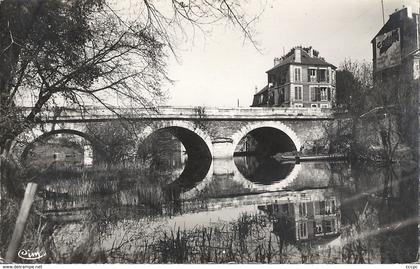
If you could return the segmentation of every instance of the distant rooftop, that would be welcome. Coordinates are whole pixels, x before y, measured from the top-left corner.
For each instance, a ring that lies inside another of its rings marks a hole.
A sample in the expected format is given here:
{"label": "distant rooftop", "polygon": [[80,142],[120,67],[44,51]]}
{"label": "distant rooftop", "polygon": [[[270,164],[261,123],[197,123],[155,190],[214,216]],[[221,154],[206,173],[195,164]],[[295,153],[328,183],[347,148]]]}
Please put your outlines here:
{"label": "distant rooftop", "polygon": [[253,95],[259,95],[263,93],[269,89],[268,86],[267,84],[265,87]]}
{"label": "distant rooftop", "polygon": [[[325,59],[321,57],[319,57],[319,52],[315,50],[312,49],[312,47],[296,47],[292,49],[288,52],[288,53],[280,58],[276,58],[279,60],[279,63],[277,64],[272,68],[265,72],[267,72],[267,73],[272,71],[282,66],[284,66],[290,64],[312,65],[315,66],[330,66],[334,68],[336,68],[335,66],[325,61]],[[299,62],[298,63],[295,59],[295,50],[297,49],[301,49],[301,61]],[[311,53],[312,55],[309,54]]]}
{"label": "distant rooftop", "polygon": [[419,14],[412,11],[412,8],[409,6],[403,6],[403,8],[399,10],[395,9],[394,13],[390,14],[389,18],[385,24],[380,30],[374,37],[371,41],[372,43],[374,42],[376,37],[390,31],[391,30],[395,29],[395,21],[399,21],[405,18],[413,19],[415,15],[416,16],[419,16]]}

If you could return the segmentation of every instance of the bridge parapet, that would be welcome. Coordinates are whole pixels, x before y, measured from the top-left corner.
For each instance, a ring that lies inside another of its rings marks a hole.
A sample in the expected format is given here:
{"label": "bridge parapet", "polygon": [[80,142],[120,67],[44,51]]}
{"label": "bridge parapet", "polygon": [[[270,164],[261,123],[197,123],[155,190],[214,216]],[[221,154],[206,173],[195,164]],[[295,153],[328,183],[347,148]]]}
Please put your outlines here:
{"label": "bridge parapet", "polygon": [[256,108],[252,107],[234,108],[198,107],[180,107],[162,106],[155,109],[137,108],[113,108],[114,111],[100,107],[87,107],[84,111],[68,109],[62,109],[59,115],[51,111],[45,111],[42,113],[41,120],[49,121],[53,119],[58,121],[63,120],[76,120],[85,121],[99,119],[115,119],[121,116],[131,119],[149,119],[154,120],[163,119],[186,120],[190,119],[209,120],[273,120],[296,119],[333,119],[333,114],[331,109],[312,108],[292,108],[270,107],[265,108],[261,107]]}

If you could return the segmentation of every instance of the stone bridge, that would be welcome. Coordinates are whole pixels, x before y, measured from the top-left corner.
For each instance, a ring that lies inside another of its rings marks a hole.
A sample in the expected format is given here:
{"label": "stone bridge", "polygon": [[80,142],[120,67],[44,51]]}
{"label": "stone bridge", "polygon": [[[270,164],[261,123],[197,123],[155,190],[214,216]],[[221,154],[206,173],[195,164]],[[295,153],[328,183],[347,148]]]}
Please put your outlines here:
{"label": "stone bridge", "polygon": [[40,118],[39,126],[22,135],[29,144],[39,138],[59,133],[73,133],[93,142],[93,138],[89,137],[86,132],[87,123],[95,123],[109,121],[117,121],[122,117],[135,122],[140,123],[138,129],[138,137],[139,141],[161,129],[173,130],[176,137],[183,143],[186,148],[206,147],[213,159],[226,158],[232,157],[241,139],[251,133],[255,138],[279,140],[274,145],[280,151],[300,151],[304,153],[311,150],[315,143],[325,137],[325,126],[334,119],[330,109],[308,108],[227,108],[191,107],[159,107],[155,110],[141,108],[133,109],[115,109],[113,113],[107,109],[91,107],[85,111],[63,110],[58,114],[51,112],[44,112]]}
{"label": "stone bridge", "polygon": [[[195,177],[201,184],[194,183],[194,188],[186,197],[191,197],[203,188],[216,177],[227,175],[233,175],[236,180],[247,188],[261,191],[265,188],[254,184],[242,176],[233,160],[234,152],[253,151],[267,152],[271,155],[280,152],[300,152],[305,153],[312,150],[315,145],[319,145],[326,137],[326,126],[334,120],[330,110],[315,108],[220,108],[198,107],[159,107],[155,110],[141,108],[133,109],[116,109],[112,112],[107,109],[100,109],[92,107],[82,112],[68,109],[63,110],[59,113],[45,112],[40,116],[38,125],[33,129],[21,135],[15,142],[12,149],[17,159],[21,162],[36,141],[56,134],[65,133],[82,137],[89,142],[85,149],[85,162],[88,158],[89,152],[95,157],[95,151],[99,148],[97,139],[90,136],[87,129],[89,125],[97,125],[105,122],[120,121],[122,117],[128,120],[136,130],[135,135],[136,149],[146,142],[148,138],[162,130],[166,130],[181,141],[188,156],[188,161],[177,182],[188,182]],[[281,183],[290,182],[297,175],[299,164],[289,171],[289,176]],[[247,167],[253,163],[242,163]]]}

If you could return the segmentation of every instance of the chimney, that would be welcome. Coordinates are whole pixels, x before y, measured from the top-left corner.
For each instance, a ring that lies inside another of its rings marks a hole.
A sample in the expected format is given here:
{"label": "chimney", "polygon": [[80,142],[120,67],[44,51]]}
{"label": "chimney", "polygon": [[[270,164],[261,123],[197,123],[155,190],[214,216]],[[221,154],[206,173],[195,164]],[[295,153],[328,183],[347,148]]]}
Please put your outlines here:
{"label": "chimney", "polygon": [[294,49],[295,58],[295,62],[300,63],[301,63],[301,48],[298,47]]}
{"label": "chimney", "polygon": [[274,59],[274,66],[278,66],[276,65],[280,64],[281,60],[282,59],[277,57],[275,58]]}
{"label": "chimney", "polygon": [[312,46],[311,48],[310,46],[308,53],[311,58],[314,57],[313,50]]}
{"label": "chimney", "polygon": [[399,10],[400,9],[395,9],[395,12],[389,15],[390,18],[393,17],[397,19],[412,18],[412,8],[409,6],[403,6],[403,8]]}
{"label": "chimney", "polygon": [[404,7],[406,8],[407,16],[408,18],[412,19],[413,18],[413,14],[411,6],[406,6],[408,7]]}

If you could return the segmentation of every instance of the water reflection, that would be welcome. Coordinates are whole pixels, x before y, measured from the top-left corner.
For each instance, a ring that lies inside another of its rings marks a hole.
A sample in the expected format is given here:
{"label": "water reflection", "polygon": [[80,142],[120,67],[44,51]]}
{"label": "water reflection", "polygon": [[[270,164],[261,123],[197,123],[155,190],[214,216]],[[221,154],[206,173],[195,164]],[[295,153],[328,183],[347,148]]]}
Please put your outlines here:
{"label": "water reflection", "polygon": [[310,190],[297,193],[285,200],[270,204],[258,206],[258,209],[266,213],[272,222],[273,226],[273,233],[283,238],[289,242],[294,243],[301,241],[317,240],[323,238],[333,238],[339,235],[341,224],[340,204],[332,189],[320,189],[316,190]]}
{"label": "water reflection", "polygon": [[296,164],[290,162],[288,163],[281,162],[272,157],[250,156],[234,156],[234,162],[238,169],[245,178],[255,183],[266,185],[270,185],[274,183],[278,182],[286,178],[291,172]]}
{"label": "water reflection", "polygon": [[[270,160],[265,164],[252,158],[240,157],[236,160],[224,161],[225,172],[210,175],[192,174],[206,179],[202,181],[190,181],[186,175],[180,185],[200,189],[195,192],[187,191],[182,194],[172,181],[161,184],[146,183],[142,177],[133,177],[127,172],[117,171],[114,175],[124,175],[120,178],[108,174],[108,180],[94,181],[92,185],[86,184],[71,185],[71,180],[62,185],[62,192],[65,188],[74,189],[65,196],[45,196],[43,205],[39,205],[50,219],[59,222],[71,221],[80,224],[82,219],[99,224],[106,233],[106,240],[101,240],[100,247],[110,251],[114,242],[124,242],[124,238],[129,238],[126,231],[132,231],[131,237],[141,232],[142,237],[124,244],[117,257],[130,257],[130,261],[141,262],[230,262],[327,263],[406,263],[416,261],[418,249],[418,179],[414,168],[401,166],[388,168],[349,164],[344,162],[310,162],[292,166],[300,171],[292,179],[289,174],[285,177],[291,179],[275,181],[286,174]],[[89,195],[75,195],[77,187],[89,189]],[[57,234],[68,233],[68,226],[62,225]],[[174,252],[165,249],[162,244],[177,246]],[[184,253],[182,257],[174,255],[177,250]],[[274,169],[274,173],[265,173],[265,169]],[[250,249],[259,249],[260,253],[249,252]],[[256,174],[257,180],[249,177]],[[241,166],[250,170],[239,170]],[[238,167],[239,173],[235,172],[234,167]],[[195,195],[186,197],[187,192]],[[78,236],[70,233],[67,237]],[[268,189],[277,185],[278,189]],[[137,257],[139,250],[143,255]]]}

